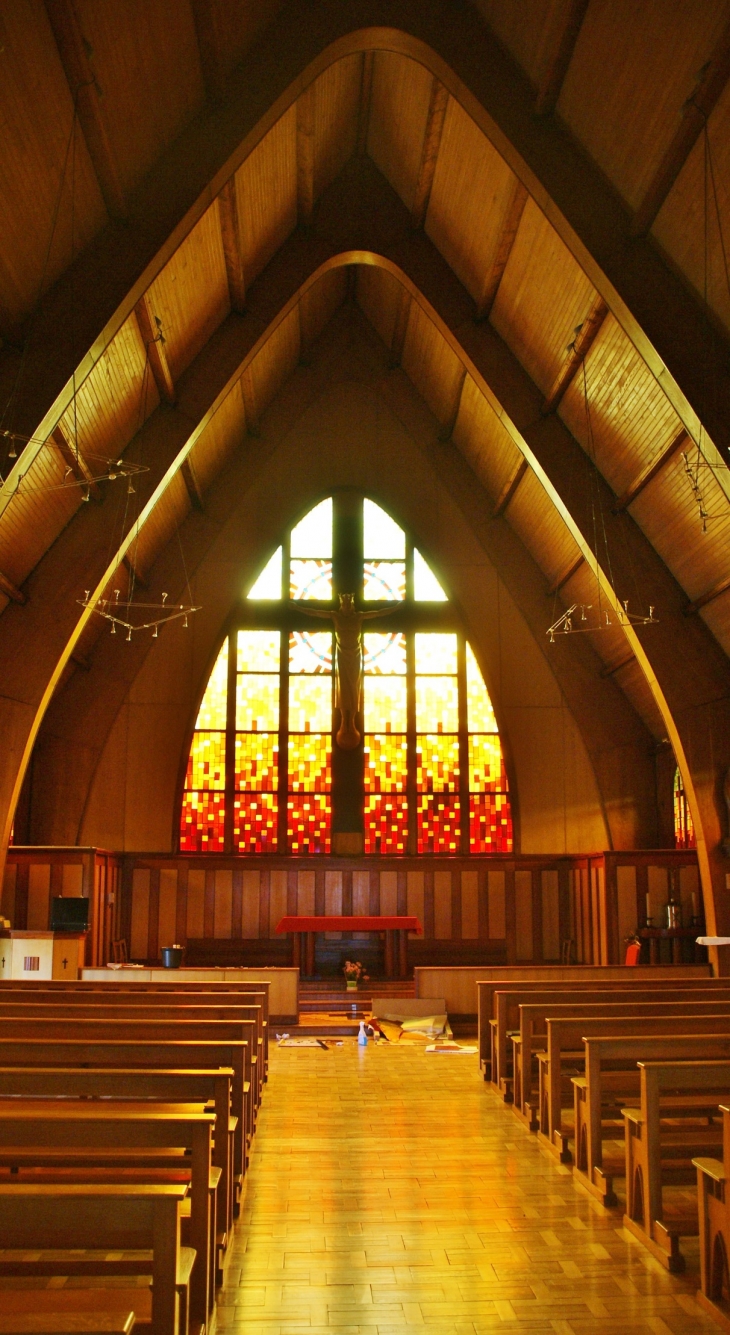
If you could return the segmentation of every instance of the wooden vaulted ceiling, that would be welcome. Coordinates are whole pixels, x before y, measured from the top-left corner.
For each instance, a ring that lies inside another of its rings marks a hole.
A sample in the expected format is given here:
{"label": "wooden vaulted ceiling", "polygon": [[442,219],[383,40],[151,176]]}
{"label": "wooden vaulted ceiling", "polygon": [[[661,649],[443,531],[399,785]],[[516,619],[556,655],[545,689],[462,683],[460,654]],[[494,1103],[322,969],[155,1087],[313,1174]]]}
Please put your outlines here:
{"label": "wooden vaulted ceiling", "polygon": [[[0,150],[0,329],[5,341],[0,382],[11,398],[3,424],[34,435],[0,495],[0,593],[16,618],[33,615],[33,574],[82,504],[80,490],[46,488],[71,465],[93,476],[96,457],[128,454],[149,466],[126,513],[141,517],[118,550],[103,550],[99,520],[90,570],[65,571],[67,594],[149,580],[155,561],[245,435],[252,434],[279,389],[343,299],[354,298],[437,417],[442,435],[461,451],[542,570],[554,602],[595,601],[587,475],[562,490],[550,472],[552,441],[567,434],[594,458],[622,596],[644,603],[656,586],[653,574],[622,564],[623,536],[637,526],[671,575],[672,613],[702,620],[725,655],[730,654],[729,527],[720,517],[703,533],[681,456],[704,414],[722,452],[722,389],[700,403],[697,390],[726,346],[730,315],[717,219],[709,220],[708,277],[704,275],[701,207],[705,145],[692,120],[697,105],[707,122],[723,223],[729,211],[728,3],[711,0],[690,8],[668,2],[478,0],[468,28],[544,118],[519,132],[532,155],[548,121],[567,162],[579,142],[599,183],[607,178],[625,233],[651,234],[624,264],[637,293],[645,278],[646,308],[631,310],[529,165],[520,170],[503,130],[486,133],[473,96],[439,57],[416,59],[399,29],[357,28],[391,19],[397,6],[352,5],[347,39],[326,43],[313,74],[291,53],[308,46],[301,22],[327,30],[328,7],[207,0],[134,0],[111,8],[80,0],[16,0],[3,15],[3,121],[13,129]],[[596,651],[657,739],[668,733],[640,640],[617,627],[595,639]],[[688,311],[703,342],[676,355],[676,371],[695,365],[695,382],[672,375],[642,326],[662,326],[655,293],[666,276],[676,311]],[[725,515],[729,490],[719,451],[705,434],[704,500],[711,515]],[[97,629],[74,614],[50,684],[60,681],[70,655],[87,664]],[[271,33],[282,43],[281,87],[254,84],[270,56]],[[434,3],[412,20],[422,43],[424,22],[438,48],[447,15]],[[236,97],[258,126],[236,149]],[[510,396],[511,363],[519,363],[532,393]],[[219,165],[210,188],[198,189],[207,165],[200,143]],[[602,245],[609,261],[618,244],[607,219]],[[584,376],[591,403],[592,441],[585,418]],[[711,666],[712,690],[723,693],[722,671]]]}

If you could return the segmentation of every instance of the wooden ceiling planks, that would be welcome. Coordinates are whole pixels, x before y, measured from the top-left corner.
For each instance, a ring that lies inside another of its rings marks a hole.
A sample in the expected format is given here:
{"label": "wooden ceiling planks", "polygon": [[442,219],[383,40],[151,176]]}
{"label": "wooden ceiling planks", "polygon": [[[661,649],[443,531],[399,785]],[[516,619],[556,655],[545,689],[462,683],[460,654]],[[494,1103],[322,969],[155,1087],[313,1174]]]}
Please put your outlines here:
{"label": "wooden ceiling planks", "polygon": [[567,347],[576,337],[575,328],[585,320],[595,301],[595,289],[533,200],[528,200],[491,312],[491,322],[543,393],[547,394],[567,356]]}
{"label": "wooden ceiling planks", "polygon": [[496,501],[508,480],[524,457],[472,378],[467,376],[462,390],[458,417],[453,430],[453,440],[491,496]]}
{"label": "wooden ceiling planks", "polygon": [[424,67],[409,59],[390,52],[378,51],[374,55],[367,151],[380,170],[402,199],[408,211],[412,210],[418,178],[433,81],[432,76]]}
{"label": "wooden ceiling planks", "polygon": [[428,405],[442,426],[452,419],[463,376],[462,363],[446,342],[438,329],[417,304],[412,302],[401,362],[404,371]]}
{"label": "wooden ceiling planks", "polygon": [[652,0],[637,5],[636,0],[591,0],[558,103],[557,112],[633,210],[637,208],[675,132],[683,105],[692,92],[701,69],[711,55],[730,12],[729,0],[695,0],[689,5]]}
{"label": "wooden ceiling planks", "polygon": [[[528,468],[513,496],[506,512],[507,520],[524,544],[551,583],[566,569],[575,558],[576,552],[575,542],[565,522],[553,505],[535,474]],[[548,608],[546,603],[546,630],[549,623]]]}
{"label": "wooden ceiling planks", "polygon": [[147,298],[152,317],[160,319],[167,359],[174,382],[178,379],[230,312],[230,296],[217,206],[212,205],[181,244],[148,290]]}
{"label": "wooden ceiling planks", "polygon": [[107,214],[78,121],[73,135],[73,102],[47,16],[40,0],[24,0],[3,7],[0,16],[0,122],[4,128],[0,140],[0,324],[7,333],[32,310],[38,299],[107,222]]}
{"label": "wooden ceiling planks", "polygon": [[356,301],[388,349],[391,347],[394,333],[402,288],[400,283],[386,270],[374,265],[362,265],[357,267],[356,292]]}
{"label": "wooden ceiling planks", "polygon": [[191,508],[191,502],[182,474],[178,471],[172,478],[149,516],[141,526],[129,548],[128,558],[143,583],[146,583],[155,560],[172,539]]}
{"label": "wooden ceiling planks", "polygon": [[245,413],[239,380],[233,386],[194,444],[188,456],[203,496],[220,471],[224,468],[235,451],[243,443],[246,433]]}
{"label": "wooden ceiling planks", "polygon": [[328,272],[302,294],[299,302],[300,356],[305,360],[307,351],[320,335],[346,297],[348,288],[348,267],[340,266]]}
{"label": "wooden ceiling planks", "polygon": [[[679,268],[701,298],[705,298],[705,144],[702,134],[691,152],[652,228],[652,235],[672,262]],[[730,83],[708,120],[708,135],[722,231],[726,252],[730,235]],[[721,237],[711,183],[707,181],[707,302],[726,327],[730,330],[730,293]]]}
{"label": "wooden ceiling planks", "polygon": [[236,173],[236,191],[246,283],[249,287],[297,225],[297,195],[296,108],[295,104],[279,120],[257,146]]}
{"label": "wooden ceiling planks", "polygon": [[496,258],[505,222],[509,213],[516,183],[514,174],[488,140],[454,99],[449,99],[424,229],[476,302],[480,301],[486,281]]}
{"label": "wooden ceiling planks", "polygon": [[355,150],[357,138],[363,58],[360,54],[346,57],[330,66],[314,83],[314,193],[315,200],[338,175]]}
{"label": "wooden ceiling planks", "polygon": [[88,50],[91,70],[102,93],[101,106],[112,152],[125,194],[131,192],[204,103],[204,91],[194,23],[189,0],[125,0],[124,4],[99,4],[97,0],[73,0],[78,20]]}
{"label": "wooden ceiling planks", "polygon": [[543,77],[550,49],[549,42],[550,23],[553,13],[558,6],[555,0],[523,0],[517,5],[511,0],[474,0],[475,8],[481,13],[500,41],[517,61],[535,87],[539,85]]}
{"label": "wooden ceiling planks", "polygon": [[[146,369],[146,353],[136,319],[133,314],[125,322],[77,391],[76,398],[60,420],[65,436],[73,445],[76,440],[81,454],[117,458],[124,452],[135,433],[158,405],[159,397],[153,377]],[[92,472],[106,471],[93,457],[88,463]]]}
{"label": "wooden ceiling planks", "polygon": [[0,528],[0,569],[16,586],[20,587],[82,503],[82,492],[78,486],[63,487],[66,471],[66,464],[57,448],[52,444],[41,449],[3,512]]}
{"label": "wooden ceiling planks", "polygon": [[257,418],[261,417],[283,384],[294,371],[297,365],[300,349],[299,326],[299,313],[296,306],[275,329],[244,374],[250,376]]}
{"label": "wooden ceiling planks", "polygon": [[[585,360],[585,369],[595,462],[616,494],[621,495],[642,471],[680,432],[681,423],[659,385],[611,314],[604,321]],[[567,390],[559,407],[559,414],[571,432],[584,448],[588,450],[588,430],[586,417],[583,375],[579,372]]]}

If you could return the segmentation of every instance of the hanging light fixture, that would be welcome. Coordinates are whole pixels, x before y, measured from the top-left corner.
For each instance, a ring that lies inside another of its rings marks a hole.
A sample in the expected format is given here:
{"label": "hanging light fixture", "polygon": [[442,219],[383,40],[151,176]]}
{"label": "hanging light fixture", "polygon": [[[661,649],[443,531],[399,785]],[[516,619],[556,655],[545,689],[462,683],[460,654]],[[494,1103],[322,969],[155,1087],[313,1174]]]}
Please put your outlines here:
{"label": "hanging light fixture", "polygon": [[183,626],[187,629],[189,616],[200,610],[200,606],[192,603],[175,603],[168,601],[168,594],[163,591],[160,602],[134,602],[132,595],[122,599],[120,589],[115,589],[113,598],[92,598],[89,590],[85,590],[85,598],[77,600],[80,605],[105,619],[111,623],[111,634],[116,634],[117,627],[126,632],[126,640],[130,642],[135,632],[152,630],[152,638],[158,638],[159,627],[176,620],[183,619]]}
{"label": "hanging light fixture", "polygon": [[[91,454],[85,451],[82,456],[74,445],[69,445],[69,452],[79,462],[76,470],[68,463],[59,482],[37,483],[29,480],[30,463],[27,473],[18,473],[12,494],[50,493],[55,491],[76,488],[81,490],[85,501],[90,499],[90,488],[99,482],[128,479],[128,494],[134,494],[134,477],[149,471],[146,466],[122,459],[111,459],[107,456]],[[16,460],[28,445],[36,445],[40,449],[47,448],[58,454],[60,448],[51,436],[46,442],[4,429],[0,429],[0,438],[9,441],[8,460]],[[11,469],[4,477],[0,471],[0,487],[9,480]],[[90,477],[84,476],[84,466],[88,469]]]}

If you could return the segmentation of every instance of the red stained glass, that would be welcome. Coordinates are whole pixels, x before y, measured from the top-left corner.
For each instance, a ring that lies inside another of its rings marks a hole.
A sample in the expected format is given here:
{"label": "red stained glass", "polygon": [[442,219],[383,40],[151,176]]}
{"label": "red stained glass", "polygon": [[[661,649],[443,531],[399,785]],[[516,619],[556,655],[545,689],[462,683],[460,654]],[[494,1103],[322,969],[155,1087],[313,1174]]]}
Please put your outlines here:
{"label": "red stained glass", "polygon": [[263,793],[239,794],[234,798],[233,831],[234,848],[240,853],[267,853],[276,851],[277,843],[277,800],[275,794]]}
{"label": "red stained glass", "polygon": [[679,849],[696,847],[696,838],[692,818],[684,789],[683,782],[679,768],[676,768],[674,783],[674,817],[675,847]]}
{"label": "red stained glass", "polygon": [[418,802],[418,822],[417,849],[418,853],[430,853],[453,854],[459,853],[461,848],[460,803],[458,798],[450,794],[419,795]]}
{"label": "red stained glass", "polygon": [[364,816],[365,830],[365,853],[372,853],[401,855],[407,853],[408,823],[407,798],[386,794],[366,795]]}
{"label": "red stained glass", "polygon": [[470,853],[513,853],[513,833],[511,811],[509,796],[504,793],[486,793],[470,796],[469,824],[470,828]]}
{"label": "red stained glass", "polygon": [[223,852],[224,844],[225,797],[223,792],[209,791],[188,791],[183,794],[180,831],[180,849],[184,852]]}
{"label": "red stained glass", "polygon": [[278,734],[254,733],[238,733],[235,740],[235,789],[276,792],[278,783]]}
{"label": "red stained glass", "polygon": [[404,792],[406,788],[407,774],[407,738],[403,735],[392,734],[378,735],[366,734],[364,746],[365,756],[365,771],[364,780],[366,793],[379,793]]}
{"label": "red stained glass", "polygon": [[308,793],[289,795],[287,803],[287,831],[289,852],[297,854],[316,854],[329,853],[331,845],[330,831],[331,823],[331,797],[327,794]]}

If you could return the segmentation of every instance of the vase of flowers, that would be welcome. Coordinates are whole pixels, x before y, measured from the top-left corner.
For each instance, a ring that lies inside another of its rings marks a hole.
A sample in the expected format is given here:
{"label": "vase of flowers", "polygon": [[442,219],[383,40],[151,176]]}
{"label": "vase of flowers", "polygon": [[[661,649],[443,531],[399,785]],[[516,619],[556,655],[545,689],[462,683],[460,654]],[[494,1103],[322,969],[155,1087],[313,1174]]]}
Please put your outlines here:
{"label": "vase of flowers", "polygon": [[345,976],[347,991],[356,991],[360,981],[368,981],[368,976],[365,972],[364,966],[361,962],[347,960],[343,967],[343,972]]}

